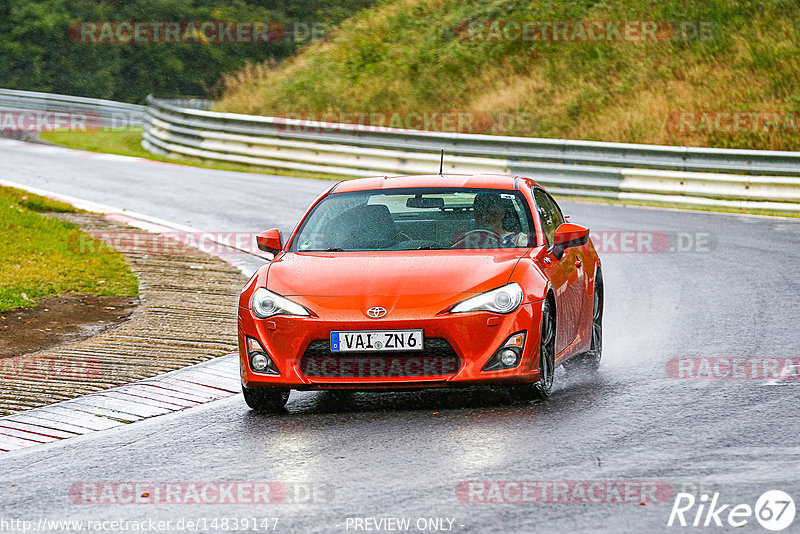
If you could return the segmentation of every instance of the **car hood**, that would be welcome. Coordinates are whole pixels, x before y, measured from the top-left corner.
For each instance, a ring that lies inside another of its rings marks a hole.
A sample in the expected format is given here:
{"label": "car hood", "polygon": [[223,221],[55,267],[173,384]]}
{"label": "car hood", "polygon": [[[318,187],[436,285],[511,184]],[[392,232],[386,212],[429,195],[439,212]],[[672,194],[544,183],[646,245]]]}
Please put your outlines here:
{"label": "car hood", "polygon": [[434,295],[456,295],[473,292],[477,294],[506,284],[515,266],[527,249],[508,249],[487,251],[475,250],[350,252],[314,253],[287,253],[274,260],[269,268],[267,286],[271,290],[286,296],[325,297],[350,297]]}

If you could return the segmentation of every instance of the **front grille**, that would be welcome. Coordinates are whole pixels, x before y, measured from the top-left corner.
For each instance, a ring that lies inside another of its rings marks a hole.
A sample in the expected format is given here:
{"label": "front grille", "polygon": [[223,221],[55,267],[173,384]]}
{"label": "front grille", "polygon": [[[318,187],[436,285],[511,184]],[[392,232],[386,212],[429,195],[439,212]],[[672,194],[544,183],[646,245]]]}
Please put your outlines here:
{"label": "front grille", "polygon": [[453,348],[446,340],[437,338],[425,338],[424,351],[364,352],[331,352],[329,340],[312,341],[301,358],[300,369],[305,376],[323,378],[365,378],[402,377],[406,378],[419,377],[446,377],[456,373],[461,368],[461,361]]}

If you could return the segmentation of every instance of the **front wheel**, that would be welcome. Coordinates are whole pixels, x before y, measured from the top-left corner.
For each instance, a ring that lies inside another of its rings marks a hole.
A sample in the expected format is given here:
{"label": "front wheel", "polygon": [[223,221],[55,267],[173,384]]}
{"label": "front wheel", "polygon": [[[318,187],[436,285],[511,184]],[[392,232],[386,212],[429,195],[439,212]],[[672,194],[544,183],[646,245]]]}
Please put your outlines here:
{"label": "front wheel", "polygon": [[553,388],[555,365],[555,339],[556,335],[555,324],[555,317],[553,316],[549,301],[545,300],[542,310],[542,323],[540,341],[540,362],[539,367],[540,373],[540,377],[538,381],[535,385],[535,392],[539,398],[544,399],[549,397]]}
{"label": "front wheel", "polygon": [[555,361],[555,343],[556,325],[550,302],[546,300],[543,305],[542,312],[542,321],[540,339],[539,366],[539,379],[536,383],[517,386],[515,392],[517,397],[523,400],[547,399],[551,393],[554,381]]}
{"label": "front wheel", "polygon": [[276,412],[282,409],[287,403],[289,396],[289,390],[285,390],[272,388],[250,388],[242,386],[243,393],[246,404],[255,411],[260,412]]}

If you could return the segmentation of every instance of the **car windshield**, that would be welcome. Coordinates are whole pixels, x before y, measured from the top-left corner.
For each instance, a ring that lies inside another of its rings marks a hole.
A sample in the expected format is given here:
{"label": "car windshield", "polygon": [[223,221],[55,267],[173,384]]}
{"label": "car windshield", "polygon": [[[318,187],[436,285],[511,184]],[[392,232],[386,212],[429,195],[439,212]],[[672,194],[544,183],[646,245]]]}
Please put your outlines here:
{"label": "car windshield", "polygon": [[369,191],[332,194],[323,199],[304,221],[291,246],[292,251],[349,251],[523,248],[536,244],[530,211],[524,198],[518,191],[456,188],[416,189]]}

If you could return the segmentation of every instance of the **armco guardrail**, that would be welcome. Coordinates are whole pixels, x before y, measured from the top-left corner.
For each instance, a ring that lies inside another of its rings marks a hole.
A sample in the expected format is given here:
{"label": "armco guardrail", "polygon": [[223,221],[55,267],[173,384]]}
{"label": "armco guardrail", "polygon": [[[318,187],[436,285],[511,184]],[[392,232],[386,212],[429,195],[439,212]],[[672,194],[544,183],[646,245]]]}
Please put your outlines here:
{"label": "armco guardrail", "polygon": [[142,146],[152,152],[278,168],[352,176],[425,173],[437,172],[441,148],[446,150],[445,170],[458,173],[499,173],[531,176],[557,194],[608,198],[631,202],[719,208],[738,208],[800,214],[800,152],[736,150],[511,137],[394,129],[348,124],[337,124],[207,111],[211,101],[200,99],[166,100],[149,97],[147,106],[97,99],[36,92],[0,89],[0,113],[20,114],[41,112],[86,113],[88,125],[115,128],[144,125]]}
{"label": "armco guardrail", "polygon": [[650,203],[701,207],[757,209],[800,214],[800,153],[625,144],[373,128],[361,125],[322,123],[289,119],[215,112],[202,109],[204,103],[157,99],[149,97],[142,145],[151,152],[271,167],[354,176],[425,173],[438,172],[440,150],[445,149],[445,172],[514,174],[529,176],[548,186],[556,194],[598,197]]}
{"label": "armco guardrail", "polygon": [[[23,119],[10,121],[24,131],[29,124],[31,130],[41,129],[42,124],[51,125],[44,113],[61,113],[85,116],[86,120],[80,123],[90,127],[102,127],[116,129],[142,126],[145,112],[145,106],[100,99],[7,89],[0,89],[0,112],[13,114]],[[31,117],[23,117],[26,112]],[[5,121],[2,128],[7,129]]]}

